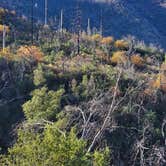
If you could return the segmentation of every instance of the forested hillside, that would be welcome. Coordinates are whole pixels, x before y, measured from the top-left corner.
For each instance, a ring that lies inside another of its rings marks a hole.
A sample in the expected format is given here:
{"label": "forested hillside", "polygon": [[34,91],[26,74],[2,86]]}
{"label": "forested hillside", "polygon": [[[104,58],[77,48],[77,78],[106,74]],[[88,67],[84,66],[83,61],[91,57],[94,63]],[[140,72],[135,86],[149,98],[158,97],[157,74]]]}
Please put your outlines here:
{"label": "forested hillside", "polygon": [[0,31],[1,39],[0,43],[5,43],[5,47],[0,46],[0,165],[5,166],[165,166],[166,162],[165,145],[166,147],[166,113],[165,109],[166,105],[166,54],[163,50],[153,46],[148,46],[131,36],[123,38],[116,39],[113,35],[105,37],[95,31],[89,35],[86,31],[82,31],[77,23],[77,27],[73,33],[64,29],[55,28],[51,25],[43,26],[44,23],[34,22],[33,27],[31,22],[14,11],[3,8],[0,8]]}
{"label": "forested hillside", "polygon": [[[98,29],[99,31],[101,21],[102,19],[103,29],[104,36],[111,35],[117,38],[121,38],[124,36],[130,35],[135,36],[138,40],[142,40],[147,44],[153,44],[156,46],[161,46],[162,48],[166,48],[166,12],[166,0],[105,0],[57,0],[48,0],[48,16],[52,24],[53,21],[56,28],[59,24],[60,12],[62,8],[64,12],[64,27],[71,31],[72,31],[73,27],[74,17],[74,11],[78,4],[78,1],[80,2],[81,16],[82,28],[86,30],[89,17],[92,30]],[[27,16],[31,19],[31,0],[0,0],[1,4],[15,10],[19,13]],[[34,4],[37,4],[34,7],[34,18],[37,19],[44,20],[44,0],[34,0]]]}

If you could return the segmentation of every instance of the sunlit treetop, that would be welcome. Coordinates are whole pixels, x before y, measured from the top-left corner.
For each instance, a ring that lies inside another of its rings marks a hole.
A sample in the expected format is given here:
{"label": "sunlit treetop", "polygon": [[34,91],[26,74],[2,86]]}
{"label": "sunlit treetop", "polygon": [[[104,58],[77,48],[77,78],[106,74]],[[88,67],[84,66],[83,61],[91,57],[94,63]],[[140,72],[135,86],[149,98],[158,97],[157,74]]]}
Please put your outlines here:
{"label": "sunlit treetop", "polygon": [[5,29],[7,33],[11,30],[10,29],[9,26],[3,25],[0,24],[0,32],[3,32],[4,28]]}
{"label": "sunlit treetop", "polygon": [[17,51],[18,56],[20,56],[26,58],[33,58],[34,60],[41,61],[44,55],[40,49],[41,48],[36,47],[38,46],[32,46],[34,45],[30,46],[24,45],[26,46],[21,46]]}
{"label": "sunlit treetop", "polygon": [[115,45],[115,47],[119,49],[123,49],[128,47],[128,42],[127,42],[124,40],[117,40],[114,45]]}
{"label": "sunlit treetop", "polygon": [[113,43],[114,39],[113,37],[109,36],[110,37],[105,37],[101,40],[101,44],[109,44]]}
{"label": "sunlit treetop", "polygon": [[91,39],[94,41],[100,41],[102,38],[103,37],[99,34],[96,34],[92,35]]}

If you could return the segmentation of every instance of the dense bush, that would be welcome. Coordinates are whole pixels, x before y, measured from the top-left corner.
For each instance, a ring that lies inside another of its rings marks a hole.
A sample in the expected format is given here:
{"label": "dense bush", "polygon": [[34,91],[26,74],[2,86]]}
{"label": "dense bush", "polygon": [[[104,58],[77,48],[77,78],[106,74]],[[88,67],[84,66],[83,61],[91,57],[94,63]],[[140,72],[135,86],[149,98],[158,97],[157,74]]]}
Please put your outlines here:
{"label": "dense bush", "polygon": [[43,54],[38,47],[34,46],[21,46],[17,51],[17,55],[25,58],[34,59],[34,60],[41,61],[43,58]]}
{"label": "dense bush", "polygon": [[114,53],[111,58],[111,62],[115,64],[121,63],[125,63],[127,60],[127,58],[124,51],[118,51]]}
{"label": "dense bush", "polygon": [[5,165],[11,166],[15,165],[20,166],[30,166],[28,165],[45,166],[79,166],[93,166],[91,165],[98,166],[107,166],[109,159],[108,161],[109,152],[107,148],[105,152],[99,152],[97,151],[93,154],[95,155],[86,153],[86,142],[82,140],[77,138],[73,130],[69,133],[68,134],[64,132],[57,129],[56,125],[47,125],[45,128],[43,135],[37,134],[32,130],[27,131],[23,131],[23,130],[19,132],[19,138],[17,142],[14,146],[13,148],[9,149],[9,153],[6,157],[2,155],[0,161],[2,166],[7,166]]}
{"label": "dense bush", "polygon": [[[34,36],[34,45],[30,39],[30,24],[27,23],[28,33],[20,30],[27,21],[20,20],[19,27],[14,25],[10,22],[10,31],[14,28],[17,38],[12,38],[10,32],[7,44],[9,47],[0,52],[0,132],[0,146],[5,154],[1,156],[0,163],[5,166],[39,165],[58,166],[89,166],[130,165],[159,165],[163,166],[164,160],[163,148],[165,144],[163,135],[165,128],[165,96],[166,88],[164,82],[166,81],[164,63],[159,69],[159,64],[163,63],[163,52],[153,47],[150,48],[145,45],[135,43],[134,39],[128,40],[120,40],[114,41],[113,37],[103,37],[99,34],[87,35],[86,32],[80,34],[80,39],[78,43],[78,34],[72,34],[66,31],[52,30],[52,26],[45,28],[41,25],[36,25]],[[0,9],[0,16],[4,16],[3,15],[6,11]],[[146,57],[150,58],[149,62],[144,61]],[[79,46],[80,52],[77,56],[77,50]],[[14,127],[17,122],[19,127]],[[2,20],[0,17],[0,24]]]}
{"label": "dense bush", "polygon": [[122,40],[117,40],[117,42],[116,40],[114,44],[115,48],[119,49],[123,49],[121,50],[126,49],[128,48],[128,43],[126,41]]}
{"label": "dense bush", "polygon": [[45,119],[49,120],[54,119],[56,118],[56,114],[60,111],[60,106],[61,98],[64,92],[63,88],[55,92],[53,91],[49,91],[46,87],[42,87],[44,88],[34,90],[31,94],[32,95],[32,99],[26,102],[23,106],[23,110],[27,119],[31,120],[35,120],[36,121],[41,119]]}
{"label": "dense bush", "polygon": [[139,67],[143,66],[144,64],[144,60],[141,56],[140,58],[140,55],[132,55],[131,58],[131,62],[135,65]]}
{"label": "dense bush", "polygon": [[113,43],[114,39],[113,37],[105,37],[101,40],[101,44],[106,44],[107,45]]}

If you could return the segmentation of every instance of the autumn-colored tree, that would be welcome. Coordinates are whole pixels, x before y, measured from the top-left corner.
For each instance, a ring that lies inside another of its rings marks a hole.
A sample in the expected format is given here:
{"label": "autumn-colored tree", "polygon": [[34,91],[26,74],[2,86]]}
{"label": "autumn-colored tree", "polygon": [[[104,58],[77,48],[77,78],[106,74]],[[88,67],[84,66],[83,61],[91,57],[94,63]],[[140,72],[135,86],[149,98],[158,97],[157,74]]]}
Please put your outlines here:
{"label": "autumn-colored tree", "polygon": [[8,47],[7,47],[2,50],[0,50],[0,56],[1,56],[9,60],[13,59],[14,57],[14,56],[11,52],[10,48]]}
{"label": "autumn-colored tree", "polygon": [[102,37],[100,34],[95,34],[91,36],[92,41],[96,41],[97,42],[101,41]]}
{"label": "autumn-colored tree", "polygon": [[116,48],[120,49],[124,49],[128,48],[128,43],[126,41],[122,40],[117,40],[114,45]]}
{"label": "autumn-colored tree", "polygon": [[17,50],[17,54],[22,57],[27,58],[31,58],[35,60],[40,61],[42,60],[44,55],[40,49],[41,48],[39,48],[36,46],[30,46],[24,45],[26,46],[22,46]]}
{"label": "autumn-colored tree", "polygon": [[152,81],[151,84],[153,88],[159,89],[161,85],[161,74],[158,74],[156,79],[154,80],[156,81]]}
{"label": "autumn-colored tree", "polygon": [[139,67],[143,66],[144,62],[144,60],[141,56],[140,58],[140,55],[136,54],[137,55],[132,55],[131,58],[131,62],[135,65]]}
{"label": "autumn-colored tree", "polygon": [[111,53],[112,48],[114,39],[113,37],[109,36],[110,37],[105,37],[101,39],[100,43],[102,46],[103,50],[108,57],[106,58],[109,59],[110,59],[110,56],[109,56]]}
{"label": "autumn-colored tree", "polygon": [[118,51],[114,53],[111,59],[111,62],[115,64],[121,63],[125,63],[127,60],[127,56],[126,56],[124,51]]}
{"label": "autumn-colored tree", "polygon": [[156,79],[155,80],[154,82],[153,80],[153,84],[151,84],[153,88],[160,89],[165,92],[166,92],[166,64],[164,63],[163,63],[160,68],[160,73],[158,74]]}
{"label": "autumn-colored tree", "polygon": [[10,30],[9,27],[10,26],[3,25],[0,24],[0,33],[2,33],[4,29],[5,29],[8,34]]}
{"label": "autumn-colored tree", "polygon": [[112,43],[113,43],[114,39],[113,37],[109,36],[110,37],[106,37],[102,38],[101,43],[101,44],[108,45]]}
{"label": "autumn-colored tree", "polygon": [[159,89],[163,91],[164,92],[166,92],[166,77],[163,73],[159,73],[156,78],[155,78],[151,81],[149,83],[149,88],[153,90],[155,90]]}

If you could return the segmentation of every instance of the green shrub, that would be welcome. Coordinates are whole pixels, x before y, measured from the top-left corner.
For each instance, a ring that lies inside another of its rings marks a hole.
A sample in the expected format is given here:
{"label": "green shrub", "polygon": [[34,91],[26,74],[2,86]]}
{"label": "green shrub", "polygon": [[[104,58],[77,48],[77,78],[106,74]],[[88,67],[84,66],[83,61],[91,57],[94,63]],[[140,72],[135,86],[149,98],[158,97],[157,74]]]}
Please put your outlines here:
{"label": "green shrub", "polygon": [[23,110],[27,119],[30,120],[31,120],[50,119],[55,119],[56,115],[59,111],[60,107],[60,103],[62,95],[63,95],[64,91],[65,90],[61,89],[57,91],[49,91],[46,87],[42,87],[44,88],[34,90],[31,95],[32,95],[32,99],[26,102],[23,106]]}
{"label": "green shrub", "polygon": [[108,166],[108,158],[109,152],[106,148],[105,152],[101,152],[95,151],[94,155],[86,153],[86,142],[82,140],[77,138],[75,133],[73,129],[67,134],[60,130],[58,130],[55,124],[51,125],[47,125],[43,133],[44,134],[37,134],[32,130],[23,130],[19,132],[19,138],[17,142],[14,147],[9,149],[9,153],[5,156],[1,156],[0,161],[2,166],[34,166],[76,166]]}

